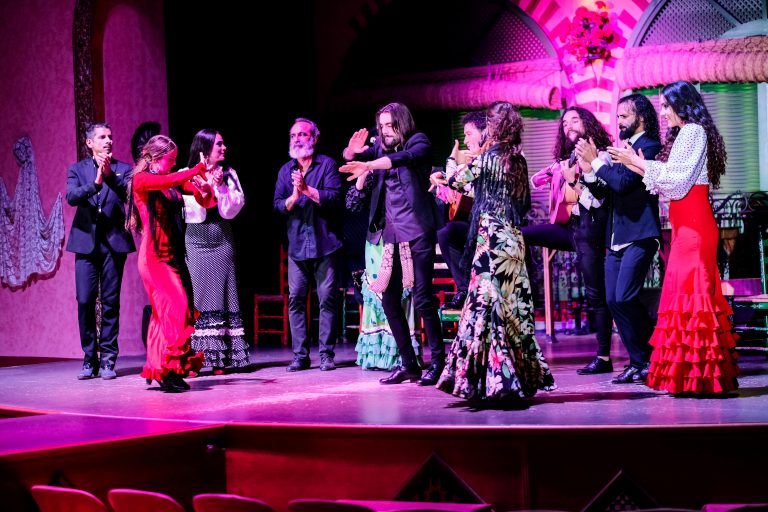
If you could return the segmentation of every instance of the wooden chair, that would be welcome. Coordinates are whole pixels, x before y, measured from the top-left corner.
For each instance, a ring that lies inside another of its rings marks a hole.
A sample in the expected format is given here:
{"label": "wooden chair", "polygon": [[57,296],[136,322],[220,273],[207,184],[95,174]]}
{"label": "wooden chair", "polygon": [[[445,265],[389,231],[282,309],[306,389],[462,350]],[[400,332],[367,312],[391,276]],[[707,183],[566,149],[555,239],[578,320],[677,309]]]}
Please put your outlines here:
{"label": "wooden chair", "polygon": [[281,245],[280,250],[279,279],[279,294],[274,295],[254,294],[254,345],[258,345],[260,335],[269,334],[278,334],[282,345],[287,347],[289,330],[288,303],[287,260],[288,256],[285,247]]}
{"label": "wooden chair", "polygon": [[183,507],[175,500],[167,495],[160,493],[130,489],[113,489],[108,492],[108,500],[114,512],[185,512]]}
{"label": "wooden chair", "polygon": [[232,494],[200,494],[193,497],[193,507],[195,512],[275,512],[273,507],[260,500]]}
{"label": "wooden chair", "polygon": [[31,493],[37,504],[41,512],[107,512],[107,507],[103,502],[93,495],[85,491],[76,489],[43,485],[36,485],[31,487]]}
{"label": "wooden chair", "polygon": [[765,228],[760,227],[758,234],[758,245],[760,264],[759,290],[755,290],[756,286],[755,280],[731,280],[723,283],[723,292],[727,297],[730,291],[733,294],[731,298],[734,310],[734,332],[743,339],[752,337],[752,344],[740,344],[741,348],[746,348],[764,350],[768,349],[768,238]]}

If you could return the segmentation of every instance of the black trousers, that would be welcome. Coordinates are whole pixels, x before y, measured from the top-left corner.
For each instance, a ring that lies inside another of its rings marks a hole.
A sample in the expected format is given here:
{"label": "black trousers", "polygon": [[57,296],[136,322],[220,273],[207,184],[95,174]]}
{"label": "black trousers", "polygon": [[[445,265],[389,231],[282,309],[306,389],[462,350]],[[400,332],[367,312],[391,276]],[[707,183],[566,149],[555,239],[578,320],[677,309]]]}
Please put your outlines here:
{"label": "black trousers", "polygon": [[652,350],[649,341],[654,328],[654,324],[645,306],[640,302],[639,297],[649,268],[658,249],[658,242],[653,237],[637,241],[618,251],[609,250],[605,266],[605,274],[607,303],[614,318],[623,342],[628,352],[631,366],[640,367],[649,362]]}
{"label": "black trousers", "polygon": [[[96,246],[91,254],[75,254],[76,295],[78,306],[78,319],[82,349],[84,353],[84,362],[95,366],[114,366],[118,353],[118,345],[120,294],[123,272],[127,254],[115,252],[104,242],[97,240]],[[102,312],[101,333],[97,340],[96,323],[96,302],[99,292],[99,283],[101,283],[101,298]]]}
{"label": "black trousers", "polygon": [[606,357],[610,356],[610,350],[613,320],[606,299],[605,266],[605,255],[606,249],[604,240],[607,213],[598,209],[591,213],[583,211],[581,216],[572,216],[567,225],[546,224],[542,225],[527,226],[521,229],[527,246],[540,246],[558,250],[576,251],[577,265],[582,275],[587,301],[594,314],[594,327],[596,331],[597,355]]}
{"label": "black trousers", "polygon": [[444,259],[455,282],[457,292],[467,292],[471,272],[471,268],[462,268],[461,262],[464,250],[468,242],[467,238],[469,230],[469,223],[465,221],[452,221],[445,224],[442,228],[437,231],[437,241]]}
{"label": "black trousers", "polygon": [[[409,243],[414,271],[413,299],[415,310],[423,321],[425,333],[431,352],[431,360],[433,364],[443,365],[445,361],[445,349],[442,333],[442,328],[438,312],[438,299],[434,296],[432,283],[434,274],[435,244],[435,236],[434,231],[420,236]],[[416,366],[416,355],[412,345],[408,323],[401,301],[403,289],[402,282],[402,269],[399,252],[395,249],[393,257],[393,267],[388,287],[382,294],[382,305],[402,358],[403,366]]]}

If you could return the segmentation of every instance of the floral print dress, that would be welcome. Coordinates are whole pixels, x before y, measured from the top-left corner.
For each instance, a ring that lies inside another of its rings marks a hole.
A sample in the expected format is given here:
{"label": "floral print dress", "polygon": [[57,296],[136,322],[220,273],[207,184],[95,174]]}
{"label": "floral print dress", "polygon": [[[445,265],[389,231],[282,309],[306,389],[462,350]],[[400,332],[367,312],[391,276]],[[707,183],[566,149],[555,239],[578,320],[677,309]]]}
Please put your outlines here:
{"label": "floral print dress", "polygon": [[[473,258],[468,295],[460,316],[458,331],[447,356],[446,366],[437,384],[437,388],[465,399],[516,399],[534,396],[538,389],[551,390],[556,388],[554,379],[534,335],[534,320],[531,287],[525,263],[525,246],[521,232],[509,214],[511,198],[508,170],[501,165],[501,160],[491,147],[488,153],[476,158],[468,167],[457,169],[451,186],[465,193],[477,184],[501,196],[485,202],[475,189],[481,200],[475,202],[477,225],[476,247]],[[514,156],[517,165],[526,165],[523,156]]]}

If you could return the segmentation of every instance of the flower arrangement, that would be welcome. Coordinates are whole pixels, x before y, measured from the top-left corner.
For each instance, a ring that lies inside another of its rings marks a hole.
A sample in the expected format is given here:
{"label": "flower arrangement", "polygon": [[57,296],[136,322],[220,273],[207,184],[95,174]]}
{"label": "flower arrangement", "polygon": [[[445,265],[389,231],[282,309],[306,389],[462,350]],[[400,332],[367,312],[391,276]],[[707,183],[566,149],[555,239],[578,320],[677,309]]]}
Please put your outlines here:
{"label": "flower arrangement", "polygon": [[615,14],[610,13],[608,3],[598,0],[595,4],[595,10],[590,10],[582,6],[577,9],[566,39],[564,49],[576,62],[577,66],[584,66],[598,60],[608,60],[611,56],[611,48],[615,46],[617,38],[617,28],[615,22]]}

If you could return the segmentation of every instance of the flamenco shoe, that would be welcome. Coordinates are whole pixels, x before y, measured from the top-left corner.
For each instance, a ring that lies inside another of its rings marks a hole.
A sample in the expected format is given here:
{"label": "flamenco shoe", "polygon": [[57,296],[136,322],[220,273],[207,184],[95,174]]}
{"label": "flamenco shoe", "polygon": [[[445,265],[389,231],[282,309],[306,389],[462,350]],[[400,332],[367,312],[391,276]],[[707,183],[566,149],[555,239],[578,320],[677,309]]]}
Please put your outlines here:
{"label": "flamenco shoe", "polygon": [[219,367],[214,367],[212,371],[213,375],[224,375],[226,372],[225,368]]}
{"label": "flamenco shoe", "polygon": [[196,378],[199,376],[198,372],[193,371],[189,371],[187,375],[187,378]]}
{"label": "flamenco shoe", "polygon": [[159,382],[161,390],[168,393],[178,393],[186,391],[190,389],[189,385],[181,379],[181,377],[174,373],[170,373],[161,380]]}
{"label": "flamenco shoe", "polygon": [[172,378],[174,383],[177,387],[180,387],[185,390],[190,390],[191,386],[185,381],[182,375],[176,374],[174,373]]}
{"label": "flamenco shoe", "polygon": [[415,366],[414,367],[396,366],[389,377],[381,379],[379,382],[384,385],[397,384],[401,383],[407,380],[411,382],[417,382],[421,377],[421,369]]}

